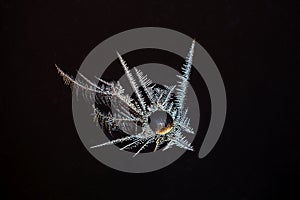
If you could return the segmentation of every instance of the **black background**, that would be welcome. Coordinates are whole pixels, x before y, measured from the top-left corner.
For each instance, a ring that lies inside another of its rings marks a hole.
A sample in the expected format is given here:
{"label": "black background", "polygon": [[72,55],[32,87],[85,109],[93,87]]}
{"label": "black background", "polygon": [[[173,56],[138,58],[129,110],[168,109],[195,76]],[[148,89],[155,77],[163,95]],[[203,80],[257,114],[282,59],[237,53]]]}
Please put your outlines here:
{"label": "black background", "polygon": [[[1,199],[126,199],[130,197],[135,199],[255,199],[299,199],[299,139],[297,97],[299,92],[296,69],[299,65],[299,2],[281,3],[269,0],[245,1],[222,0],[218,1],[114,1],[2,1],[1,6],[2,63],[1,68],[1,148]],[[73,123],[71,104],[71,93],[58,76],[54,68],[56,62],[74,76],[83,60],[94,47],[107,38],[122,31],[144,26],[155,26],[173,29],[195,38],[209,53],[219,68],[225,83],[228,99],[228,112],[225,126],[220,139],[211,153],[203,159],[197,159],[197,152],[192,153],[188,152],[170,166],[155,172],[143,174],[132,174],[116,171],[105,166],[92,157],[81,143]]]}

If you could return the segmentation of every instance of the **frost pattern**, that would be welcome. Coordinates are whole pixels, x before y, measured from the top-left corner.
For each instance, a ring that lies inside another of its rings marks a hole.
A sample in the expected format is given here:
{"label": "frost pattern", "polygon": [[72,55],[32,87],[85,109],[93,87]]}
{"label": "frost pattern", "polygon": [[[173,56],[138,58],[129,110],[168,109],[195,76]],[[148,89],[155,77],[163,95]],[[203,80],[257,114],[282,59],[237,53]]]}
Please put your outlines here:
{"label": "frost pattern", "polygon": [[[59,74],[63,79],[66,85],[69,85],[77,95],[81,93],[86,101],[91,102],[94,110],[93,114],[94,120],[102,126],[107,128],[109,132],[118,129],[128,134],[128,136],[116,139],[103,143],[92,146],[89,148],[96,148],[126,142],[130,144],[124,145],[120,150],[125,150],[139,147],[134,156],[138,155],[141,151],[147,148],[151,143],[155,143],[154,151],[158,150],[164,144],[163,151],[175,146],[193,151],[192,145],[183,135],[184,132],[194,134],[193,128],[190,125],[190,120],[187,115],[188,113],[188,108],[186,108],[185,101],[187,94],[188,83],[191,71],[195,42],[193,41],[182,69],[182,75],[178,75],[178,84],[173,86],[165,86],[165,89],[155,87],[155,85],[141,70],[134,68],[135,75],[137,78],[138,84],[121,55],[117,52],[118,57],[130,84],[137,98],[135,99],[126,94],[124,89],[119,82],[109,82],[96,77],[95,78],[101,85],[96,84],[87,78],[78,71],[79,78],[76,80],[65,73],[55,64],[56,68]],[[163,111],[169,114],[173,120],[173,126],[170,131],[164,134],[159,134],[149,127],[148,119],[155,111]],[[106,105],[113,106],[117,112],[112,114],[102,112],[95,104],[100,101]],[[142,88],[143,92],[139,89],[139,84]],[[138,133],[138,125],[141,129]]]}

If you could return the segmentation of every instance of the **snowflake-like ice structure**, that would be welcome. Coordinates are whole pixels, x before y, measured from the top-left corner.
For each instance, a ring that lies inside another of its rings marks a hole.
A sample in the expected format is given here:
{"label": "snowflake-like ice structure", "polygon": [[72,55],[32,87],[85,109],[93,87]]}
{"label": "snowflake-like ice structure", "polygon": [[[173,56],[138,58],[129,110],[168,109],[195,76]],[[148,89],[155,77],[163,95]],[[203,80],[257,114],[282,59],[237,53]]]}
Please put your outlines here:
{"label": "snowflake-like ice structure", "polygon": [[[127,136],[119,138],[100,144],[89,147],[94,148],[127,142],[120,150],[127,150],[138,147],[134,157],[151,144],[155,144],[154,151],[162,147],[166,150],[174,146],[193,151],[192,145],[183,135],[184,132],[194,134],[194,132],[190,124],[190,120],[187,115],[188,109],[185,105],[188,83],[189,78],[191,71],[195,42],[193,41],[182,69],[182,75],[176,75],[179,79],[178,84],[173,86],[155,87],[156,84],[149,79],[139,69],[133,68],[137,77],[140,85],[139,87],[133,75],[129,69],[126,63],[117,51],[117,55],[134,92],[135,98],[126,94],[124,89],[119,81],[115,82],[109,82],[99,78],[95,77],[100,85],[93,82],[79,72],[78,73],[82,80],[74,79],[66,74],[57,65],[56,67],[60,76],[61,76],[66,84],[71,86],[76,93],[83,92],[84,96],[93,100],[94,120],[103,126],[107,127],[110,133],[117,129],[127,133]],[[107,105],[114,106],[116,113],[107,112],[109,113],[102,112],[96,104],[99,100]],[[137,132],[139,126],[141,130]]]}

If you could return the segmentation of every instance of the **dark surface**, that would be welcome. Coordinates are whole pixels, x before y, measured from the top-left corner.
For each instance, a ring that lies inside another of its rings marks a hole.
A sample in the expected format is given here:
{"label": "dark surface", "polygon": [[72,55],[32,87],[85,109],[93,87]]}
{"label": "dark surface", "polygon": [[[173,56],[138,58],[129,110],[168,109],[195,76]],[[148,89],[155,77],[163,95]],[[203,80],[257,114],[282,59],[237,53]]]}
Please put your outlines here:
{"label": "dark surface", "polygon": [[[300,157],[299,150],[300,140],[298,124],[300,112],[296,109],[299,91],[296,70],[299,66],[299,2],[280,3],[269,0],[253,1],[185,1],[176,3],[172,1],[130,1],[61,1],[53,2],[29,1],[23,2],[15,0],[1,2],[2,62],[1,69],[1,104],[2,124],[0,145],[1,171],[1,199],[126,199],[129,197],[139,199],[232,199],[299,199]],[[228,99],[228,111],[226,123],[220,139],[211,153],[201,161],[197,156],[198,151],[185,154],[173,164],[159,171],[143,174],[129,174],[116,171],[105,166],[92,157],[81,143],[73,123],[71,104],[71,92],[62,82],[55,71],[54,64],[58,64],[73,76],[85,57],[93,48],[108,37],[125,30],[145,26],[154,26],[170,28],[184,33],[197,40],[209,53],[219,68],[225,83]]]}

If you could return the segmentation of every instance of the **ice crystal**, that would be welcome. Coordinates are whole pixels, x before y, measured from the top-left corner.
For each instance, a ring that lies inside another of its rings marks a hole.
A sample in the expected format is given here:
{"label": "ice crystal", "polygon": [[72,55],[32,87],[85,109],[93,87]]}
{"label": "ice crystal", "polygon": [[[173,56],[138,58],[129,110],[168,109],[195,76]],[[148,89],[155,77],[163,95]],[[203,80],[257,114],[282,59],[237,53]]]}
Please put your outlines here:
{"label": "ice crystal", "polygon": [[[121,130],[127,134],[127,136],[119,138],[89,147],[94,148],[127,142],[120,150],[128,150],[137,148],[134,155],[135,156],[145,149],[151,144],[155,145],[153,151],[157,151],[160,147],[164,151],[174,146],[193,151],[191,143],[184,137],[183,132],[188,133],[195,134],[190,124],[190,120],[187,115],[188,113],[185,103],[187,92],[188,83],[191,71],[195,42],[193,41],[182,69],[182,75],[178,75],[179,80],[178,85],[172,86],[157,87],[141,70],[134,68],[134,71],[139,83],[139,85],[121,55],[117,51],[117,55],[135,95],[135,98],[126,94],[124,89],[119,81],[115,82],[109,82],[96,77],[98,84],[90,80],[78,71],[78,74],[81,79],[77,78],[76,80],[66,74],[56,65],[60,77],[61,75],[66,85],[70,85],[77,95],[81,92],[86,100],[92,102],[94,120],[107,129],[109,133],[113,134],[113,130]],[[103,112],[96,104],[100,102],[106,105],[114,107],[116,113],[108,112]],[[155,124],[150,126],[151,122],[151,118],[158,116],[158,115],[165,116],[160,119],[155,119]]]}

